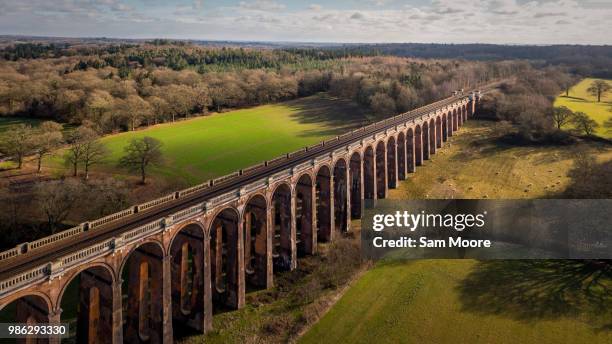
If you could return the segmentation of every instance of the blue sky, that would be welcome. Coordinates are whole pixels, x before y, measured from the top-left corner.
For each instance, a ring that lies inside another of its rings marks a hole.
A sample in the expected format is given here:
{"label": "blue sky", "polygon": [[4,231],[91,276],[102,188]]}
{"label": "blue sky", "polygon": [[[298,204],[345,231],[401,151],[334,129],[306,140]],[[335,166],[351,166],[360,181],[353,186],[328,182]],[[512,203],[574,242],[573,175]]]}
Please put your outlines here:
{"label": "blue sky", "polygon": [[217,0],[0,0],[0,34],[46,35],[44,36],[151,38],[156,37],[190,39],[280,41],[351,42],[408,42],[538,44],[612,44],[612,24],[612,0],[394,0]]}

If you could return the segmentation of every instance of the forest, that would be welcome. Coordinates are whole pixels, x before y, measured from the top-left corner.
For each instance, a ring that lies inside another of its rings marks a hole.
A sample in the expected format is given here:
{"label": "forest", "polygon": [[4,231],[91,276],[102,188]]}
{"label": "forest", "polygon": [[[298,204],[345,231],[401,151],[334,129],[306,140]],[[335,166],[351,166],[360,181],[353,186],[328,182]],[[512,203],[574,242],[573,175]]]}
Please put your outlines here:
{"label": "forest", "polygon": [[507,77],[527,68],[528,64],[517,62],[492,62],[457,60],[428,60],[381,56],[351,55],[345,51],[296,49],[274,50],[235,48],[207,48],[190,45],[155,45],[72,46],[29,44],[20,44],[4,48],[0,62],[0,115],[33,117],[78,125],[88,122],[96,125],[101,133],[134,130],[139,127],[223,110],[276,102],[328,91],[339,96],[353,99],[381,116],[407,111],[418,106],[449,95],[453,90],[469,87],[490,79]]}

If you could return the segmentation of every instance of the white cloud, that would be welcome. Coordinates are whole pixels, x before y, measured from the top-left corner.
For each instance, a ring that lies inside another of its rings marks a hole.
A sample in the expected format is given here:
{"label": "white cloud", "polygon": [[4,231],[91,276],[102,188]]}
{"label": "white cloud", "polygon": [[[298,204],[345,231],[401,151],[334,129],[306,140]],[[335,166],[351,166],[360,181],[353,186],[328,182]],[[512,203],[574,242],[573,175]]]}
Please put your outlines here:
{"label": "white cloud", "polygon": [[193,0],[192,7],[195,10],[199,10],[203,8],[204,4],[204,0]]}
{"label": "white cloud", "polygon": [[285,9],[286,7],[285,5],[272,0],[255,0],[253,1],[242,1],[239,3],[239,7],[244,9],[262,11],[279,11]]}
{"label": "white cloud", "polygon": [[[317,41],[352,42],[442,42],[465,43],[474,42],[497,43],[559,43],[612,44],[612,35],[593,35],[592,32],[608,32],[612,6],[598,6],[597,0],[585,2],[574,0],[436,0],[424,4],[420,1],[384,1],[385,6],[375,6],[377,1],[355,0],[350,8],[339,7],[331,1],[322,5],[306,2],[299,8],[288,6],[281,0],[244,0],[231,7],[224,7],[211,0],[184,1],[177,5],[170,5],[164,0],[151,0],[145,4],[124,0],[0,0],[0,34],[38,34],[63,36],[163,37],[209,39]],[[572,30],[566,30],[571,23]]]}

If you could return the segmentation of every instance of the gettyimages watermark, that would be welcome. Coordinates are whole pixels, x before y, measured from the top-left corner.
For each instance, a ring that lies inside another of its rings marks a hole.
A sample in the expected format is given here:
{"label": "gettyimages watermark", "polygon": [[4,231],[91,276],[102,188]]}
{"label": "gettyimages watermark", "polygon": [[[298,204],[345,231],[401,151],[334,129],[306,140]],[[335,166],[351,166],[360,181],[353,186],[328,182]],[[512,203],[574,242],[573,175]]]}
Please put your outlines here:
{"label": "gettyimages watermark", "polygon": [[512,259],[612,259],[612,200],[552,200],[415,200],[411,201],[381,200],[365,202],[362,226],[362,253],[366,259],[398,258],[409,259],[440,258]]}

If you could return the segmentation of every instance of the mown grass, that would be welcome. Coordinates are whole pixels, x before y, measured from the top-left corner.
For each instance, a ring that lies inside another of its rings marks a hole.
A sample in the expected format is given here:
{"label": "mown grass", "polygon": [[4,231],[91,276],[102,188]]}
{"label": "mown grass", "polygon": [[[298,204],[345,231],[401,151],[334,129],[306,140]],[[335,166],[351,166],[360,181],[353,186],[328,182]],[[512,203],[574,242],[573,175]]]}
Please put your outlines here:
{"label": "mown grass", "polygon": [[[170,179],[181,179],[190,184],[202,182],[208,179],[230,173],[238,170],[304,147],[343,133],[367,121],[367,116],[356,104],[322,94],[315,96],[277,104],[244,109],[192,119],[174,123],[158,125],[147,129],[104,137],[102,141],[111,150],[111,156],[102,164],[94,168],[95,172],[106,172],[116,174],[126,174],[116,166],[120,158],[124,153],[124,148],[131,139],[149,136],[156,138],[163,142],[163,152],[166,160],[162,167],[153,169],[153,175]],[[59,152],[51,162],[51,167],[62,168]]]}
{"label": "mown grass", "polygon": [[[380,263],[360,279],[324,317],[301,339],[299,343],[593,343],[609,343],[612,339],[612,296],[608,291],[612,285],[612,278],[589,275],[581,282],[574,269],[582,269],[584,264],[578,261],[498,261],[478,262],[474,260],[416,260],[402,263]],[[596,285],[586,287],[593,278],[598,278]]]}
{"label": "mown grass", "polygon": [[[351,287],[331,310],[301,338],[300,343],[564,343],[612,343],[612,275],[598,275],[598,270],[578,261],[496,261],[456,260],[416,260],[409,262],[379,262]],[[580,146],[516,146],[505,142],[497,123],[471,121],[454,136],[446,147],[435,155],[389,195],[391,199],[495,198],[504,199],[550,197],[561,194],[570,181],[567,175],[576,154],[594,153],[600,162],[612,160],[612,148],[600,143],[586,143]]]}
{"label": "mown grass", "polygon": [[[612,131],[608,128],[603,128],[603,123],[608,119],[612,117],[611,106],[612,108],[612,92],[608,92],[605,96],[602,96],[601,102],[597,102],[597,98],[589,93],[587,90],[595,79],[587,78],[574,86],[570,89],[569,96],[565,96],[565,93],[557,97],[554,104],[556,106],[565,106],[575,112],[581,111],[587,114],[597,122],[601,126],[597,129],[596,134],[602,137],[608,138],[612,138]],[[612,85],[612,80],[606,80],[606,81]],[[565,127],[571,128],[571,124]]]}

